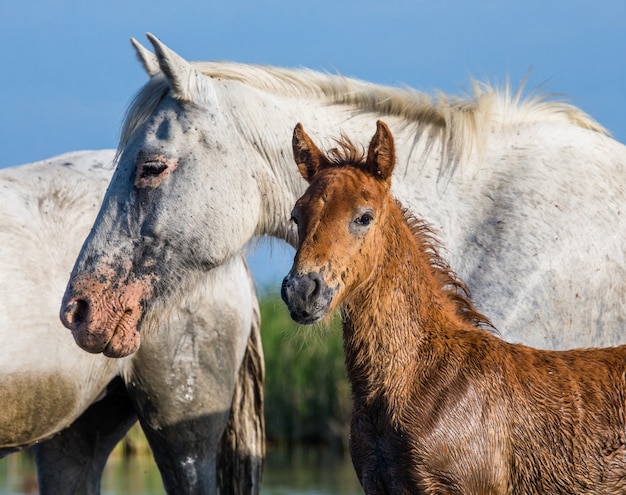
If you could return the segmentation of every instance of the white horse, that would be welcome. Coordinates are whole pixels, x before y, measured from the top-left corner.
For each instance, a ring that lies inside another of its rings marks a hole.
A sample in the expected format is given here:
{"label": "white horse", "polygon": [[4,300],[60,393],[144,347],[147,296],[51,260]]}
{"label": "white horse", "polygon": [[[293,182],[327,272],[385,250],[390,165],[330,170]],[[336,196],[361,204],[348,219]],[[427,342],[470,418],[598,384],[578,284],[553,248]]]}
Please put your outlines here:
{"label": "white horse", "polygon": [[256,235],[276,236],[294,245],[295,233],[289,222],[290,209],[306,187],[291,164],[291,128],[300,121],[317,139],[344,133],[365,142],[374,120],[384,117],[396,137],[398,162],[393,181],[395,194],[408,208],[432,220],[449,250],[450,265],[470,285],[477,308],[490,315],[495,326],[506,329],[505,338],[548,349],[622,343],[626,326],[626,257],[624,247],[626,236],[625,147],[611,138],[599,124],[574,106],[475,84],[475,94],[467,100],[440,96],[436,100],[416,91],[382,87],[350,79],[308,71],[223,63],[189,63],[149,34],[156,56],[134,42],[150,78],[129,109],[119,145],[120,159],[97,220],[75,264],[63,302],[62,317],[80,345],[91,351],[123,356],[139,347],[140,336],[135,324],[143,318],[144,309],[176,295],[198,274],[225,263]]}
{"label": "white horse", "polygon": [[99,493],[102,470],[112,448],[139,417],[169,493],[216,493],[216,462],[218,446],[233,404],[233,410],[219,456],[221,493],[258,493],[264,449],[262,396],[263,364],[260,344],[258,307],[249,273],[242,256],[234,256],[228,263],[199,277],[176,305],[155,308],[140,329],[146,335],[141,350],[129,358],[113,359],[81,351],[59,321],[58,308],[72,264],[93,223],[113,170],[114,150],[71,153],[36,163],[0,170],[0,377],[0,456],[35,443],[41,494]]}

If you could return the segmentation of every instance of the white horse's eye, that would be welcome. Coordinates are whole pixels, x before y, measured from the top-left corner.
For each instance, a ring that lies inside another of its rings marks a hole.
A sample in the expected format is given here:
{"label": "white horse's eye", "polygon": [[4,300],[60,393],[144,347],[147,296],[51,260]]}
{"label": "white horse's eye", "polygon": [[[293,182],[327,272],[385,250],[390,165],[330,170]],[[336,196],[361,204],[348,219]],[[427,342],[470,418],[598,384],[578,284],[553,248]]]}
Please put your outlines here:
{"label": "white horse's eye", "polygon": [[163,172],[168,168],[167,164],[161,161],[149,161],[143,163],[141,167],[140,174],[140,178],[155,177],[159,175]]}
{"label": "white horse's eye", "polygon": [[140,153],[137,158],[136,165],[135,186],[139,188],[157,188],[165,178],[177,168],[178,160],[174,158],[170,158],[160,155],[149,155]]}

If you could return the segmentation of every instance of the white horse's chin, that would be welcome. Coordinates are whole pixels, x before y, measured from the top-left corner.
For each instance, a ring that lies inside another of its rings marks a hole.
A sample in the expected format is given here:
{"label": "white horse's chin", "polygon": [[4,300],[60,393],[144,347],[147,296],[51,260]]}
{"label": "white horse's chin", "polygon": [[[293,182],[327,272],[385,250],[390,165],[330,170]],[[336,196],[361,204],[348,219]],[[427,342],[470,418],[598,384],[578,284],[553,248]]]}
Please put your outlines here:
{"label": "white horse's chin", "polygon": [[96,354],[101,353],[107,357],[116,358],[124,357],[137,351],[140,348],[141,338],[136,319],[126,314],[125,313],[111,333],[107,332],[93,332],[84,325],[79,326],[73,333],[74,338],[77,344],[85,351]]}
{"label": "white horse's chin", "polygon": [[131,314],[125,313],[117,324],[111,339],[102,352],[106,357],[119,358],[124,357],[135,352],[140,348],[141,338],[138,328],[138,320]]}

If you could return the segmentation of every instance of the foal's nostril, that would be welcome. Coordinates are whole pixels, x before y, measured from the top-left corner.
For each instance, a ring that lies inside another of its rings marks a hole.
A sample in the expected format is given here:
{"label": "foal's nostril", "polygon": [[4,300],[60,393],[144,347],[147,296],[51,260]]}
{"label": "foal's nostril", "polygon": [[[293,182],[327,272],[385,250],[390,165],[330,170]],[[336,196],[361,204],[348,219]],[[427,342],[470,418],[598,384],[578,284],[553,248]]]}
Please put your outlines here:
{"label": "foal's nostril", "polygon": [[72,329],[74,329],[87,320],[89,312],[89,304],[86,300],[80,299],[75,299],[65,306],[62,317],[65,325]]}
{"label": "foal's nostril", "polygon": [[328,296],[329,292],[322,277],[318,273],[312,272],[295,274],[291,273],[283,280],[281,287],[281,295],[289,310],[293,320],[302,324],[310,324],[315,322],[322,318],[326,312],[329,303]]}
{"label": "foal's nostril", "polygon": [[[290,308],[295,305],[300,306],[310,304],[322,296],[325,286],[323,281],[319,274],[314,272],[297,275],[289,275],[284,278],[281,285],[281,298]],[[302,308],[298,311],[305,311]]]}
{"label": "foal's nostril", "polygon": [[306,293],[306,298],[315,298],[319,296],[321,292],[322,283],[321,279],[317,273],[311,271],[308,275],[307,285],[305,293]]}

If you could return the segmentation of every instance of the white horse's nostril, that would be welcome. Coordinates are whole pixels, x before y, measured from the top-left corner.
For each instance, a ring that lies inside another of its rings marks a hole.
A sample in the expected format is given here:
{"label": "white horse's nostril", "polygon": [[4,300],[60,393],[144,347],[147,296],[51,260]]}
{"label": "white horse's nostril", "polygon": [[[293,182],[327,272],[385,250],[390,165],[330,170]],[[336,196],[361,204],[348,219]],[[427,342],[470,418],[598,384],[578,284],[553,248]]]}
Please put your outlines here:
{"label": "white horse's nostril", "polygon": [[89,314],[89,303],[83,299],[73,299],[67,304],[65,306],[61,315],[61,319],[64,325],[69,329],[74,330],[83,323],[85,322]]}

